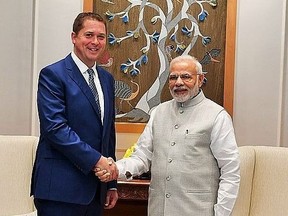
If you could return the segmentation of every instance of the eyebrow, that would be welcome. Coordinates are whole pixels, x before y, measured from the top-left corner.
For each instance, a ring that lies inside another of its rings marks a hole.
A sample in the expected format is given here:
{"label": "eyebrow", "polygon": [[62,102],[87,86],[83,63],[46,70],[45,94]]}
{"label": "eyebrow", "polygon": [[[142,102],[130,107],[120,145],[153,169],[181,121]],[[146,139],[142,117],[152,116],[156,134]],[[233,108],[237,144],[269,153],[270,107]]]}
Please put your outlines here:
{"label": "eyebrow", "polygon": [[181,74],[175,73],[174,74],[173,72],[169,74],[175,76],[188,75],[193,75],[195,74],[191,74],[187,72]]}
{"label": "eyebrow", "polygon": [[97,34],[93,31],[87,31],[83,33],[86,34],[91,34],[95,35],[106,36],[106,33],[102,32],[101,32]]}
{"label": "eyebrow", "polygon": [[106,38],[106,33],[100,33],[99,36],[105,36]]}

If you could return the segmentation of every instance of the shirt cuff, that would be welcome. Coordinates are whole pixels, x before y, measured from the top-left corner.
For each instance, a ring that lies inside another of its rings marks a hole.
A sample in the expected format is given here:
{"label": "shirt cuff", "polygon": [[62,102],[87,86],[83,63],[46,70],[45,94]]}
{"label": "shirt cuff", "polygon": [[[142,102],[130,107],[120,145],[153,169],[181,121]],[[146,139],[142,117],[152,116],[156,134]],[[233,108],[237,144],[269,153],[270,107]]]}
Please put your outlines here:
{"label": "shirt cuff", "polygon": [[109,188],[109,191],[117,191],[117,188]]}

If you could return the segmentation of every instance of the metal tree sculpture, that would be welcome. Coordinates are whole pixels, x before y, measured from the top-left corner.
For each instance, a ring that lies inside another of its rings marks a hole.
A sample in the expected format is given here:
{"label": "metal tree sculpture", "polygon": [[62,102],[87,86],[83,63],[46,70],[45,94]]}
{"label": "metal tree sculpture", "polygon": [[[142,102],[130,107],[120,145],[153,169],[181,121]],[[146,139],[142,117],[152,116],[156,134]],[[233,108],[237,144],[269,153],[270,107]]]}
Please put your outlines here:
{"label": "metal tree sculpture", "polygon": [[[144,94],[138,102],[134,109],[117,117],[128,116],[133,122],[135,119],[139,120],[139,115],[141,115],[145,121],[149,118],[143,116],[144,112],[148,117],[151,110],[161,102],[160,96],[163,88],[167,80],[169,73],[167,69],[172,58],[170,53],[174,52],[178,55],[188,54],[192,49],[199,37],[200,38],[204,47],[211,42],[211,37],[203,35],[200,30],[199,22],[204,22],[207,18],[209,14],[207,10],[204,9],[203,4],[208,4],[214,7],[217,5],[217,0],[204,0],[200,1],[196,0],[183,0],[181,9],[177,15],[172,17],[173,9],[173,0],[166,0],[167,8],[167,13],[165,14],[164,12],[158,5],[147,0],[128,0],[129,4],[126,8],[118,12],[114,12],[107,10],[105,14],[108,20],[112,22],[118,15],[125,24],[129,23],[129,13],[131,9],[136,7],[139,8],[138,25],[133,29],[126,31],[126,35],[118,35],[114,32],[111,32],[108,36],[109,45],[121,44],[121,41],[138,38],[142,32],[145,38],[146,44],[139,50],[139,58],[135,60],[128,58],[127,61],[122,63],[120,69],[122,73],[133,78],[139,76],[141,73],[141,67],[146,64],[149,64],[148,54],[153,44],[157,46],[157,49],[160,65],[157,77],[148,90]],[[152,8],[158,14],[151,18],[149,25],[154,25],[157,23],[161,22],[161,27],[159,31],[154,31],[151,35],[147,30],[143,19],[144,17],[144,8],[146,7]],[[189,8],[193,6],[200,8],[196,18],[188,12]],[[185,35],[187,40],[184,42],[177,39],[177,34],[180,30]],[[188,21],[189,25],[180,26],[179,22],[183,20]],[[102,0],[102,1],[110,4],[114,4],[113,1]],[[206,57],[212,57],[208,52]],[[170,41],[167,46],[167,40]],[[217,55],[219,54],[220,50],[218,50]]]}

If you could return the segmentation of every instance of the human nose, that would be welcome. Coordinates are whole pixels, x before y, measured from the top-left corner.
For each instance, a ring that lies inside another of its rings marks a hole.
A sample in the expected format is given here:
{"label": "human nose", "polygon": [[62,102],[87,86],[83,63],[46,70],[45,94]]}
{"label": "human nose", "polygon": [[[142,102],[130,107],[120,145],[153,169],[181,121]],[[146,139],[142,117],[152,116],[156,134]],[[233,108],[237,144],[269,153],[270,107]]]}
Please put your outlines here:
{"label": "human nose", "polygon": [[97,36],[94,36],[92,39],[92,43],[97,44],[99,44],[99,40]]}
{"label": "human nose", "polygon": [[184,83],[181,77],[182,76],[178,76],[175,82],[176,85],[183,85]]}

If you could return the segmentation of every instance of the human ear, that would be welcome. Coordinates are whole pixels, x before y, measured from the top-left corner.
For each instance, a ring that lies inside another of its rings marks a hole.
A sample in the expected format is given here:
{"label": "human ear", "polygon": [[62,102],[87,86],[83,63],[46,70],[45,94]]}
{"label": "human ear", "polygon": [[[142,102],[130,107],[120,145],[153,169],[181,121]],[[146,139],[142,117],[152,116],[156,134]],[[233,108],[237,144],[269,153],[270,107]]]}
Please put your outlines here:
{"label": "human ear", "polygon": [[199,88],[203,85],[205,76],[204,74],[197,75],[200,76],[198,78],[198,82]]}
{"label": "human ear", "polygon": [[77,36],[75,32],[72,32],[71,35],[71,40],[73,44],[75,44],[75,40],[76,36]]}

